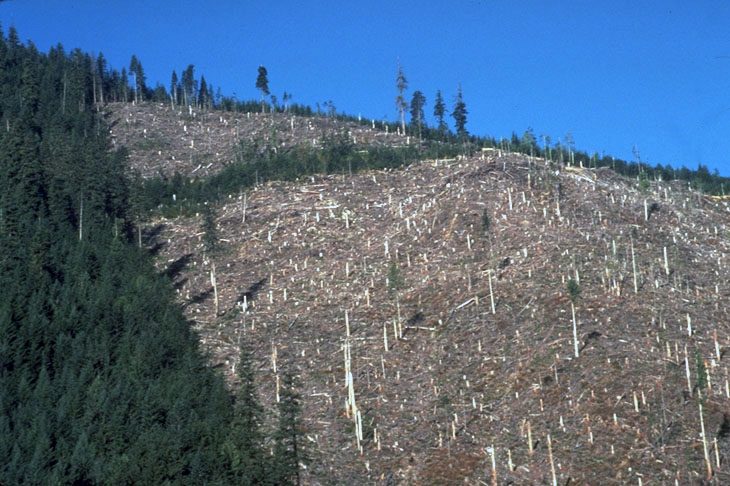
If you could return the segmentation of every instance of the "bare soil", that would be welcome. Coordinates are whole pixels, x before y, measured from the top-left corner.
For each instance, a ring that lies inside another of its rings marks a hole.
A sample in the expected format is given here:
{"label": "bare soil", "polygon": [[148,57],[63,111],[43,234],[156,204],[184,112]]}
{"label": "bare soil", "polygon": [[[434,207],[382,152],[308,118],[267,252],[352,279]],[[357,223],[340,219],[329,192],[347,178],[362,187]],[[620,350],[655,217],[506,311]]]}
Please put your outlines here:
{"label": "bare soil", "polygon": [[[551,167],[543,160],[490,151],[469,159],[424,161],[403,170],[371,172],[350,176],[316,176],[294,183],[269,183],[247,192],[244,200],[233,194],[215,209],[223,251],[212,258],[203,251],[201,217],[154,221],[148,229],[149,246],[157,245],[160,270],[168,273],[210,359],[225,374],[234,389],[238,343],[248,341],[255,353],[261,401],[273,412],[281,370],[294,370],[304,406],[305,443],[312,456],[304,475],[306,484],[512,484],[516,485],[729,484],[730,388],[728,376],[730,332],[729,201],[703,196],[678,183],[652,182],[647,189],[608,170]],[[363,439],[358,447],[355,418],[348,412],[344,349],[349,346],[355,398],[362,422]],[[195,168],[193,164],[162,156],[143,165],[147,174]],[[134,132],[117,133],[117,143],[137,144],[150,116],[138,113]],[[187,141],[171,141],[173,127],[155,128],[169,152],[183,153]],[[566,286],[571,278],[577,281],[581,292],[574,302],[579,356],[575,356],[571,299]],[[216,315],[211,278],[214,263],[220,307]],[[233,137],[231,121],[209,137]],[[211,142],[211,153],[225,154],[225,143]],[[263,127],[246,129],[266,133],[271,118],[261,117]],[[294,119],[298,129],[307,130],[308,119]],[[226,155],[217,155],[210,169],[226,162]],[[214,126],[223,114],[205,114]],[[393,262],[399,277],[393,286]],[[141,164],[141,151],[131,161]]]}

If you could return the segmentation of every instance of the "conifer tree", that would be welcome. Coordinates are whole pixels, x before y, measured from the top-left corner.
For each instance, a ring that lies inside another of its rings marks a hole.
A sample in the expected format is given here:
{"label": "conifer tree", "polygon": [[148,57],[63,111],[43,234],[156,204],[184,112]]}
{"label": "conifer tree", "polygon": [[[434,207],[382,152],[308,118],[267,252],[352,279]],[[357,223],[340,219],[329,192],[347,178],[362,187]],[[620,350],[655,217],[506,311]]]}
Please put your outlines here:
{"label": "conifer tree", "polygon": [[425,97],[421,91],[417,90],[413,93],[410,105],[411,124],[417,127],[419,138],[421,138],[422,130],[422,125],[424,118],[424,113],[423,109],[426,103]]}
{"label": "conifer tree", "polygon": [[281,398],[278,406],[279,412],[279,424],[274,436],[275,443],[274,447],[273,468],[271,476],[274,484],[278,486],[301,485],[299,469],[299,464],[306,462],[306,457],[302,448],[300,395],[296,392],[293,375],[289,372],[285,372],[282,377]]}
{"label": "conifer tree", "polygon": [[268,75],[267,71],[265,67],[261,65],[258,69],[258,74],[256,82],[256,88],[260,91],[261,95],[261,106],[262,114],[265,110],[265,96],[269,95],[270,93],[268,85]]}
{"label": "conifer tree", "polygon": [[146,80],[141,62],[133,55],[130,62],[129,73],[133,76],[134,80],[135,102],[139,103],[144,100],[146,89],[145,82]]}
{"label": "conifer tree", "polygon": [[440,133],[445,134],[448,128],[444,120],[446,109],[440,90],[437,90],[436,95],[436,100],[434,106],[434,115],[438,121],[437,129]]}
{"label": "conifer tree", "polygon": [[468,135],[468,131],[466,130],[467,116],[468,112],[466,109],[466,105],[463,99],[461,86],[459,86],[457,95],[452,113],[452,117],[454,118],[456,131],[457,135],[464,141]]}
{"label": "conifer tree", "polygon": [[203,218],[202,224],[203,236],[203,241],[205,250],[208,255],[215,254],[219,249],[219,240],[215,218],[215,214],[211,206],[207,204],[203,206],[202,214]]}
{"label": "conifer tree", "polygon": [[99,53],[96,60],[95,67],[95,76],[98,76],[98,84],[99,96],[97,101],[103,104],[105,103],[105,93],[108,86],[108,77],[107,62],[102,53]]}
{"label": "conifer tree", "polygon": [[230,466],[235,480],[234,484],[245,485],[265,484],[266,472],[264,451],[262,447],[264,437],[261,428],[264,410],[257,398],[254,373],[251,353],[247,345],[243,344],[240,349],[240,357],[237,368],[237,374],[240,381],[229,438],[223,445],[223,451],[230,462]]}
{"label": "conifer tree", "polygon": [[194,105],[194,84],[195,86],[194,77],[194,66],[195,65],[191,64],[183,71],[181,81],[183,93],[183,101],[186,106]]}
{"label": "conifer tree", "polygon": [[207,106],[208,88],[204,76],[201,75],[201,77],[198,98],[198,108],[204,108]]}
{"label": "conifer tree", "polygon": [[128,102],[129,98],[128,95],[128,74],[126,68],[122,68],[119,90],[120,95],[123,102]]}

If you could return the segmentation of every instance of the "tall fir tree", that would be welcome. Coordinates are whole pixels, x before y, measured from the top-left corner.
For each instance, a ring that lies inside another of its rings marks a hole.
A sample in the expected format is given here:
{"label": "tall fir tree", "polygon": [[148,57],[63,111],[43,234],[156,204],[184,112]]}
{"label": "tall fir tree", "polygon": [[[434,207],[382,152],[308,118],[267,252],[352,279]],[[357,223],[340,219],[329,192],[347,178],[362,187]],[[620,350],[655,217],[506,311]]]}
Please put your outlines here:
{"label": "tall fir tree", "polygon": [[262,65],[258,67],[258,73],[255,86],[260,92],[261,96],[261,112],[263,113],[265,110],[265,96],[268,96],[270,93],[269,88],[268,73],[266,68]]}
{"label": "tall fir tree", "polygon": [[194,97],[195,93],[194,66],[193,64],[190,64],[183,72],[181,76],[181,80],[183,95],[183,101],[186,106],[194,105],[195,101]]}
{"label": "tall fir tree", "polygon": [[438,122],[437,129],[442,135],[445,134],[448,129],[447,125],[444,120],[446,112],[446,107],[440,90],[437,90],[436,95],[436,100],[434,106],[434,115]]}
{"label": "tall fir tree", "polygon": [[198,104],[199,108],[207,108],[208,86],[205,80],[204,76],[201,75],[198,97]]}
{"label": "tall fir tree", "polygon": [[224,455],[228,458],[235,485],[265,485],[268,469],[263,447],[264,435],[261,429],[264,417],[264,409],[257,398],[254,372],[252,358],[248,345],[244,343],[240,348],[239,360],[237,368],[237,375],[240,381],[229,436],[222,448]]}
{"label": "tall fir tree", "polygon": [[142,102],[146,96],[146,77],[141,63],[135,55],[132,55],[129,68],[129,73],[133,76],[134,86],[135,102],[138,103]]}
{"label": "tall fir tree", "polygon": [[307,458],[302,446],[302,434],[300,397],[295,388],[295,382],[293,376],[290,372],[284,372],[281,381],[281,398],[278,406],[279,412],[279,421],[278,428],[274,435],[274,462],[271,475],[274,484],[278,486],[299,486],[301,482],[299,464],[307,462]]}
{"label": "tall fir tree", "polygon": [[422,135],[422,126],[424,122],[424,107],[426,103],[426,99],[422,92],[417,90],[413,93],[410,105],[411,124],[417,128],[418,135],[420,139]]}
{"label": "tall fir tree", "polygon": [[466,128],[467,118],[468,111],[467,111],[465,102],[463,100],[462,90],[460,84],[459,86],[457,96],[455,100],[454,108],[452,112],[452,116],[454,119],[457,136],[464,141],[468,136],[468,132]]}

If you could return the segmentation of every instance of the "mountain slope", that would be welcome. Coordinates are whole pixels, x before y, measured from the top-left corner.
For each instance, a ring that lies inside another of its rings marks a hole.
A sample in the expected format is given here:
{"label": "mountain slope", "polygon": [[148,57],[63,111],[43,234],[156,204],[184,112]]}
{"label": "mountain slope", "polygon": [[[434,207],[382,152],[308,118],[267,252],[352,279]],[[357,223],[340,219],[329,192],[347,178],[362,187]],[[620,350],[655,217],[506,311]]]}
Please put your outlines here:
{"label": "mountain slope", "polygon": [[[658,484],[679,478],[680,484],[699,484],[707,474],[701,437],[700,403],[713,476],[726,482],[728,402],[726,348],[730,331],[728,311],[728,210],[726,201],[703,197],[676,184],[653,182],[646,189],[607,170],[549,169],[546,161],[489,151],[467,160],[425,161],[400,171],[382,171],[349,176],[315,176],[295,184],[269,183],[247,192],[245,202],[233,194],[214,210],[224,252],[210,261],[204,253],[200,217],[155,221],[160,267],[174,277],[180,298],[216,362],[232,373],[239,341],[248,340],[255,351],[261,393],[267,406],[275,404],[278,375],[285,369],[296,373],[303,397],[307,441],[313,458],[305,477],[310,484],[472,484],[489,483],[494,473],[499,484],[551,484],[551,461],[559,484]],[[580,294],[575,303],[579,357],[575,357],[569,279],[577,280]],[[216,316],[210,271],[215,263],[219,310]],[[347,398],[354,396],[363,433],[358,449],[356,409]],[[715,466],[715,447],[721,464]]]}
{"label": "mountain slope", "polygon": [[409,138],[374,128],[380,123],[359,124],[326,117],[303,117],[280,113],[242,113],[200,110],[178,106],[173,109],[168,105],[156,103],[145,103],[137,105],[128,103],[111,103],[106,106],[104,114],[110,126],[110,134],[115,147],[126,147],[130,154],[130,166],[144,177],[171,176],[178,172],[185,177],[202,177],[217,173],[224,167],[236,160],[242,142],[261,151],[285,151],[297,146],[320,146],[326,137],[343,133],[351,137],[354,143],[363,147],[377,145],[404,145],[410,142]]}

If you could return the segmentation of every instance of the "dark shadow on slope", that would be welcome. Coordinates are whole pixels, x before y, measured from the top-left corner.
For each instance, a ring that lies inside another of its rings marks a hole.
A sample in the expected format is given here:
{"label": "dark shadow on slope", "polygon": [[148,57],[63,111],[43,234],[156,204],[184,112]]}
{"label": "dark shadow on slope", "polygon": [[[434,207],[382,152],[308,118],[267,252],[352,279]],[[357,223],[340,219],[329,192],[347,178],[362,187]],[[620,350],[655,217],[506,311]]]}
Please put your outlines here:
{"label": "dark shadow on slope", "polygon": [[262,279],[252,284],[247,291],[238,296],[238,302],[243,302],[244,298],[248,301],[254,300],[256,296],[260,289],[265,285],[266,279],[262,277]]}
{"label": "dark shadow on slope", "polygon": [[169,278],[170,280],[174,280],[187,266],[193,257],[193,253],[189,253],[182,256],[168,265],[168,267],[163,271],[163,275]]}
{"label": "dark shadow on slope", "polygon": [[142,233],[142,243],[143,245],[151,255],[156,256],[166,243],[158,241],[158,237],[166,227],[165,223],[160,223],[149,228],[145,228]]}
{"label": "dark shadow on slope", "polygon": [[192,304],[196,304],[200,303],[204,301],[212,295],[214,291],[213,287],[210,287],[209,289],[199,294],[194,296],[187,302],[183,304],[183,308],[185,308]]}

